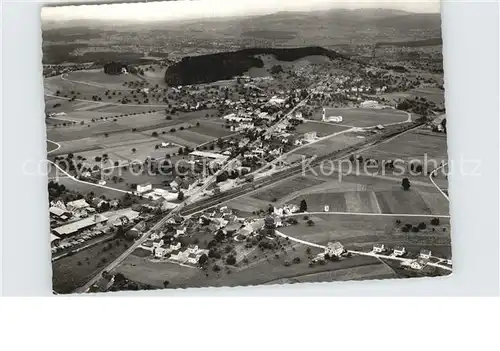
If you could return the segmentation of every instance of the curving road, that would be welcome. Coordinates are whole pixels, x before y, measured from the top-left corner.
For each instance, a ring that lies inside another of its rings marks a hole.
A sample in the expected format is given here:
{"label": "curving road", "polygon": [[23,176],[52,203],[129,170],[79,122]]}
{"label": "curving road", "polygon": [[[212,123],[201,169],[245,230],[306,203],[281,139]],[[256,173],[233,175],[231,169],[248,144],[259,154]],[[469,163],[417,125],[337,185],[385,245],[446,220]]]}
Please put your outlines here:
{"label": "curving road", "polygon": [[[393,256],[381,255],[371,252],[364,252],[352,250],[345,250],[349,253],[357,255],[368,256],[380,259],[396,260],[408,263],[414,261],[413,259],[398,257]],[[280,236],[286,239],[308,246],[324,249],[326,249],[326,246],[295,238],[287,235],[277,230],[275,230],[276,235]],[[435,263],[428,262],[427,265],[443,269],[448,271],[452,271],[452,268]],[[435,257],[443,261],[446,259]]]}

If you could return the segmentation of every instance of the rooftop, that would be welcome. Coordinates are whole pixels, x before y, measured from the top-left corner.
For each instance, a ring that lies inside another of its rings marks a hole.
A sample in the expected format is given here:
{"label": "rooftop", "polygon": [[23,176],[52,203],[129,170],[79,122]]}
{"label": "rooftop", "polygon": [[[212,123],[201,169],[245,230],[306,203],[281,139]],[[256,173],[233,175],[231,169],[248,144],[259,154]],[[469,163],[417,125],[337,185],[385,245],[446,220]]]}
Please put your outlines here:
{"label": "rooftop", "polygon": [[104,222],[108,220],[108,218],[102,215],[96,215],[68,224],[64,225],[53,230],[56,234],[61,235],[68,235],[76,232],[80,230],[91,226],[100,223]]}

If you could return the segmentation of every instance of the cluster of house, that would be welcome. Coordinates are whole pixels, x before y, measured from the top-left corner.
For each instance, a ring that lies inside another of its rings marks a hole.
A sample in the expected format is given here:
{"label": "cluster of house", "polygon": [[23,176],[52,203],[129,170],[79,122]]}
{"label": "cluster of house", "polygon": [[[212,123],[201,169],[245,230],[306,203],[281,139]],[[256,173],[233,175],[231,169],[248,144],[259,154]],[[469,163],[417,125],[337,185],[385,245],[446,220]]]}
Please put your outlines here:
{"label": "cluster of house", "polygon": [[[427,249],[421,249],[417,258],[413,260],[409,261],[403,261],[401,265],[407,265],[411,268],[416,270],[420,270],[424,268],[432,257],[432,252]],[[396,245],[392,250],[391,257],[399,257],[403,256],[407,253],[406,248],[400,245]],[[381,254],[385,253],[388,249],[383,243],[379,243],[374,245],[373,244],[373,248],[372,252],[376,254]],[[451,259],[446,259],[445,263],[449,265],[453,265]]]}
{"label": "cluster of house", "polygon": [[184,263],[197,264],[199,261],[201,256],[208,255],[208,250],[199,248],[198,245],[189,245],[183,250],[180,242],[172,243],[165,243],[163,239],[159,239],[161,240],[153,242],[152,250],[152,254],[157,258],[163,258],[167,257],[168,259],[176,261],[180,263]]}
{"label": "cluster of house", "polygon": [[103,201],[114,208],[118,207],[118,201],[114,200],[109,202],[95,197],[91,202],[92,206],[84,199],[72,201],[65,204],[60,200],[51,202],[49,210],[51,221],[51,243],[52,247],[57,247],[62,239],[72,237],[78,234],[85,234],[77,240],[87,240],[94,236],[101,235],[107,231],[112,227],[124,226],[133,221],[139,216],[139,212],[133,211],[124,211],[122,215],[114,216],[112,221],[110,222],[108,217],[97,212],[103,205]]}
{"label": "cluster of house", "polygon": [[326,260],[326,256],[332,257],[336,257],[340,258],[345,252],[345,250],[343,246],[340,242],[328,242],[328,243],[325,248],[324,252],[317,254],[312,260],[312,262],[317,262]]}
{"label": "cluster of house", "polygon": [[64,223],[70,220],[81,219],[86,218],[102,209],[116,209],[119,205],[119,200],[114,200],[108,201],[96,197],[91,200],[91,204],[88,203],[86,199],[80,199],[65,203],[60,200],[50,202],[49,212],[51,221],[51,226]]}

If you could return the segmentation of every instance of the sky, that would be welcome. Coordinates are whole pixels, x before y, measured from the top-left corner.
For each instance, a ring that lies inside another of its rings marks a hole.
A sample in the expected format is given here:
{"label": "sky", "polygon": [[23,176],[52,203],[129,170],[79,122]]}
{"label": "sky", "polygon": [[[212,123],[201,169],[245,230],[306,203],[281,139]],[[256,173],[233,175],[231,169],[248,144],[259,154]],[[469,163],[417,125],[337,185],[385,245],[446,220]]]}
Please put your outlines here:
{"label": "sky", "polygon": [[[107,20],[134,20],[147,21],[191,19],[211,17],[218,17],[267,14],[282,11],[299,11],[322,10],[337,8],[353,9],[358,8],[388,8],[414,12],[439,12],[439,0],[344,0],[340,1],[330,0],[198,0],[186,1],[151,2],[98,5],[63,6],[41,8],[42,20],[73,20],[84,19]],[[66,0],[66,2],[90,2],[93,0]],[[61,0],[45,0],[54,3],[61,2]]]}

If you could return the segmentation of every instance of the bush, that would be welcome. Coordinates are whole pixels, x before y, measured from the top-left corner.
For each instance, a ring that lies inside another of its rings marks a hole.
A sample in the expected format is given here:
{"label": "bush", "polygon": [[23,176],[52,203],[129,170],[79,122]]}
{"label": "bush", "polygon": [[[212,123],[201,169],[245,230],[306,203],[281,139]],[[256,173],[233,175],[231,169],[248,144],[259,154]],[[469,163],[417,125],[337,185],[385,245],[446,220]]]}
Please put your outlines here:
{"label": "bush", "polygon": [[419,232],[420,229],[417,227],[412,227],[411,231],[415,233]]}
{"label": "bush", "polygon": [[226,260],[226,263],[230,265],[234,265],[236,263],[236,259],[233,255],[229,255]]}
{"label": "bush", "polygon": [[424,222],[420,222],[418,225],[418,228],[421,230],[426,229],[426,224]]}
{"label": "bush", "polygon": [[284,266],[288,267],[289,266],[292,264],[288,261],[285,261],[284,264]]}
{"label": "bush", "polygon": [[294,257],[293,259],[293,263],[296,264],[300,263],[301,261],[302,260],[298,257]]}
{"label": "bush", "polygon": [[401,230],[406,233],[410,231],[410,228],[406,226],[404,226]]}
{"label": "bush", "polygon": [[432,218],[430,222],[431,224],[432,225],[437,226],[441,223],[440,222],[439,218],[433,218],[433,220]]}

